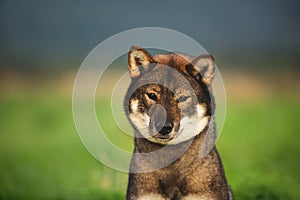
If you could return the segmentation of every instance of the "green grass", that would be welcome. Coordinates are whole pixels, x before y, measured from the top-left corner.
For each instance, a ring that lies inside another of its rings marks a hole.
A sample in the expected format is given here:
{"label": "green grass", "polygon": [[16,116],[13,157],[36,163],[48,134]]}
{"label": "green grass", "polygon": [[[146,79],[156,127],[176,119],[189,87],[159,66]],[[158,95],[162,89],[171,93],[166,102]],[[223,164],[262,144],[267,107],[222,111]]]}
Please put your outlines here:
{"label": "green grass", "polygon": [[[75,129],[72,117],[71,100],[56,94],[41,94],[37,95],[33,93],[3,95],[0,99],[0,199],[124,199],[127,181],[127,174],[115,171],[104,166],[90,155],[81,143]],[[254,103],[233,103],[229,102],[225,124],[221,137],[218,142],[219,151],[223,159],[227,177],[237,199],[300,199],[300,175],[299,170],[300,162],[299,155],[300,151],[298,143],[300,141],[299,124],[300,102],[293,98],[276,100],[272,99]],[[98,115],[104,125],[104,130],[111,129],[114,135],[109,135],[109,138],[123,148],[131,149],[132,145],[130,137],[122,135],[112,120],[108,107],[110,106],[109,101],[99,99],[97,105]]]}
{"label": "green grass", "polygon": [[253,104],[240,105],[236,104],[228,106],[228,111],[225,125],[222,136],[218,144],[225,166],[227,175],[234,191],[237,199],[300,199],[300,194],[299,190],[300,184],[300,175],[299,170],[300,162],[299,155],[300,151],[298,143],[300,138],[299,131],[299,119],[300,105],[298,100],[294,99],[284,99],[278,100],[274,99]]}

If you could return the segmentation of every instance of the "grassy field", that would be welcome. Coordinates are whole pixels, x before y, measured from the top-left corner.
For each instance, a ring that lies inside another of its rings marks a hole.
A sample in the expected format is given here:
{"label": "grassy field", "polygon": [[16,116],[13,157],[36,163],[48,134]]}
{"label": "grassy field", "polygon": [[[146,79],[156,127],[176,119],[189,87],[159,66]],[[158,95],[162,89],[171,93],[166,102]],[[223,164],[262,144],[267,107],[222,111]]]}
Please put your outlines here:
{"label": "grassy field", "polygon": [[[33,91],[2,93],[0,99],[0,199],[124,199],[127,182],[127,174],[115,171],[104,166],[90,155],[81,143],[76,131],[72,116],[71,97],[52,91],[41,92],[32,90]],[[228,180],[234,192],[236,199],[300,199],[300,177],[299,168],[300,164],[299,133],[299,124],[300,102],[296,97],[273,97],[262,100],[250,102],[228,101],[227,116],[222,134],[217,144],[225,167]],[[113,132],[117,132],[118,128],[112,126],[110,112],[101,112],[101,106],[106,108],[110,106],[108,99],[99,98],[99,117],[105,120],[106,129],[112,128]],[[126,147],[131,148],[132,144],[126,139]],[[119,136],[110,136],[114,142]]]}

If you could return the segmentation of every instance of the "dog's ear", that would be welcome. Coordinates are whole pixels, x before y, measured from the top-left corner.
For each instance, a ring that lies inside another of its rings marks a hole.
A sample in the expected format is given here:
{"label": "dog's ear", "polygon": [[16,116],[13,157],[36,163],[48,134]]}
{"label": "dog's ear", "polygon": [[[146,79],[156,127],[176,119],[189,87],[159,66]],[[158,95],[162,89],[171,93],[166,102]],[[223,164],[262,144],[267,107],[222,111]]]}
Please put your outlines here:
{"label": "dog's ear", "polygon": [[154,63],[154,60],[150,54],[144,49],[136,46],[132,46],[128,54],[128,58],[129,72],[131,78],[135,78],[142,74],[145,71],[150,67],[151,63]]}
{"label": "dog's ear", "polygon": [[214,77],[215,66],[215,62],[213,56],[208,54],[204,54],[195,58],[192,62],[194,76],[195,76],[199,73],[201,74],[202,80],[206,85],[211,85]]}

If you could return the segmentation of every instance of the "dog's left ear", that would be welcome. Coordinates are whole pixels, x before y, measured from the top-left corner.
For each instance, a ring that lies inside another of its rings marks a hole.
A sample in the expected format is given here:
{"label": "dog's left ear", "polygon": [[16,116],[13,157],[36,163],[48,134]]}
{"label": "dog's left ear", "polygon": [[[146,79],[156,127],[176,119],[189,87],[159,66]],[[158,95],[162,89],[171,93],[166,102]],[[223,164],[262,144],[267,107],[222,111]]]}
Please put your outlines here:
{"label": "dog's left ear", "polygon": [[[201,74],[202,78],[202,81],[207,85],[211,85],[214,77],[215,66],[215,62],[213,56],[208,54],[204,54],[195,58],[191,63],[196,71]],[[194,75],[196,75],[195,73]]]}
{"label": "dog's left ear", "polygon": [[134,46],[132,46],[128,54],[128,58],[129,72],[131,78],[135,78],[139,76],[145,71],[148,69],[151,63],[154,63],[154,60],[150,54],[144,49],[140,47]]}

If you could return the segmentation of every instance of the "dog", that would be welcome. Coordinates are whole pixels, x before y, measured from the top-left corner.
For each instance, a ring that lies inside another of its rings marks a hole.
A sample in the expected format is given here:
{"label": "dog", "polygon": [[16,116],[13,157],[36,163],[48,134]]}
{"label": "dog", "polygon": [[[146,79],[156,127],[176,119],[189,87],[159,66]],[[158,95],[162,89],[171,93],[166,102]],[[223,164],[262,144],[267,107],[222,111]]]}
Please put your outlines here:
{"label": "dog", "polygon": [[134,152],[131,162],[127,192],[126,196],[127,200],[165,199],[167,200],[218,199],[222,200],[233,199],[232,193],[227,182],[220,157],[215,146],[214,106],[214,99],[212,95],[212,85],[215,68],[215,61],[211,55],[205,54],[195,57],[179,53],[171,53],[152,55],[141,47],[133,46],[128,53],[128,69],[131,81],[124,100],[124,107],[127,117],[133,128],[135,136],[134,143]]}

